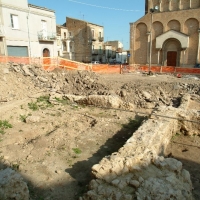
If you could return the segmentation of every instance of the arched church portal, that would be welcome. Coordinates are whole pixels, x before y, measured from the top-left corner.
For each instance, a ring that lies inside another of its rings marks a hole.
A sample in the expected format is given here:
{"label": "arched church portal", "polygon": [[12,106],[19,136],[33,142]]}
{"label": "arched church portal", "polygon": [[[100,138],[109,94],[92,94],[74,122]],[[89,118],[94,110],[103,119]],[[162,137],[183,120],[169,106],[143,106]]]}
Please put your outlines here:
{"label": "arched church portal", "polygon": [[169,39],[164,42],[162,50],[163,50],[163,62],[164,66],[180,66],[181,47],[181,45],[179,41],[180,40],[175,39],[171,39],[173,38]]}

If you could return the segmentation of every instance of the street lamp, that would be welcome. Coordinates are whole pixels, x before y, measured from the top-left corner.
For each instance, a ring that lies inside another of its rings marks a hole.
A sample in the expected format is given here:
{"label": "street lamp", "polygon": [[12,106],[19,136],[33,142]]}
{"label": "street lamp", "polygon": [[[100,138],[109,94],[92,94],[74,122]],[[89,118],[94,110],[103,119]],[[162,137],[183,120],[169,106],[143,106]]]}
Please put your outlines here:
{"label": "street lamp", "polygon": [[150,9],[151,20],[150,23],[150,33],[149,31],[150,36],[150,40],[149,53],[149,66],[148,73],[150,76],[151,70],[151,66],[152,52],[152,27],[153,17],[153,13],[159,10],[159,8],[160,7],[156,6],[155,7]]}

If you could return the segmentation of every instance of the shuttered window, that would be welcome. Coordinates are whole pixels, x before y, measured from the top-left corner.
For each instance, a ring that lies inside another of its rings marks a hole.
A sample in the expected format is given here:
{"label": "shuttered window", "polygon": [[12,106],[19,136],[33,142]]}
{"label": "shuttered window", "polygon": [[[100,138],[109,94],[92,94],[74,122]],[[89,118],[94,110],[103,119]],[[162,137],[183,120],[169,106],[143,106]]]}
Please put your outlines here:
{"label": "shuttered window", "polygon": [[8,56],[17,56],[24,57],[28,57],[28,47],[26,46],[7,46]]}
{"label": "shuttered window", "polygon": [[11,14],[11,25],[13,29],[19,29],[19,25],[18,16],[16,15]]}

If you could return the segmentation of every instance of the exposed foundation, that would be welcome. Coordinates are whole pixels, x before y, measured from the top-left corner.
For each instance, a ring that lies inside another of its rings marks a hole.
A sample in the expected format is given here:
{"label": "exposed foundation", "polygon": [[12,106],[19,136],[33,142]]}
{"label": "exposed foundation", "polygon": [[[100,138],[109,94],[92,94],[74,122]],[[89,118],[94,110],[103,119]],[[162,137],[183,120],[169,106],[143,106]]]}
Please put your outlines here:
{"label": "exposed foundation", "polygon": [[168,199],[172,198],[179,199],[193,199],[192,192],[192,185],[189,172],[182,168],[182,163],[174,158],[164,158],[163,156],[168,145],[173,135],[175,135],[177,131],[185,131],[184,134],[194,134],[198,135],[200,132],[200,126],[198,122],[200,121],[200,115],[198,111],[188,109],[190,102],[190,95],[186,95],[181,99],[181,103],[178,108],[170,107],[161,107],[151,115],[149,119],[138,129],[119,151],[109,156],[102,159],[99,164],[94,165],[92,168],[92,172],[96,179],[92,180],[90,184],[90,189],[81,199],[144,199]]}

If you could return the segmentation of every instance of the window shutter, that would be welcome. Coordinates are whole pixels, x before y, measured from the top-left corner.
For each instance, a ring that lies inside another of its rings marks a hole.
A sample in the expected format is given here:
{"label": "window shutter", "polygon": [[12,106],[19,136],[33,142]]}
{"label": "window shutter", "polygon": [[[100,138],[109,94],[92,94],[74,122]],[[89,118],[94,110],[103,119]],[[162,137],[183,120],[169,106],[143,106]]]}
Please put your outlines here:
{"label": "window shutter", "polygon": [[14,15],[12,15],[13,27],[15,29],[19,29],[19,27],[18,16]]}

